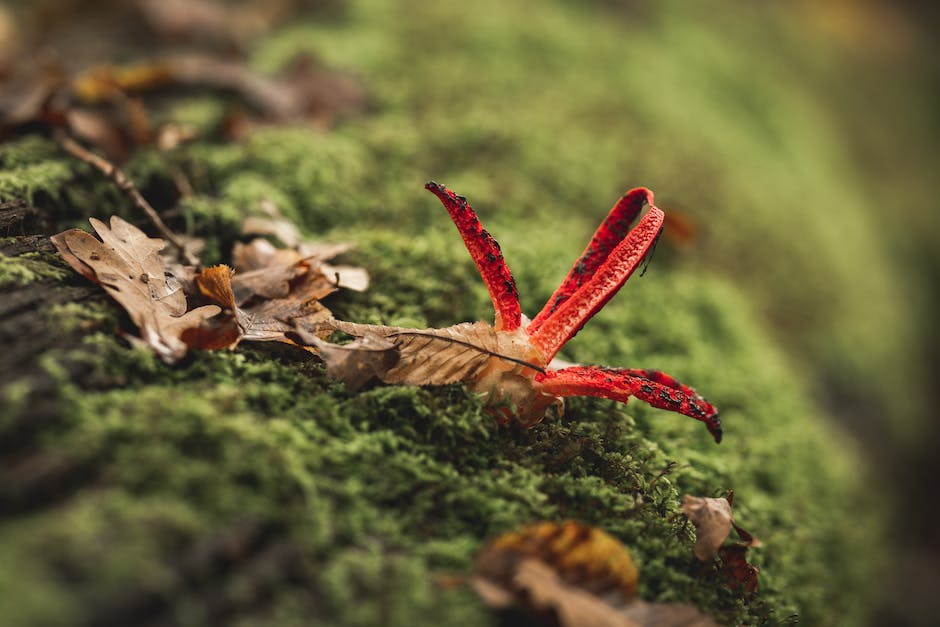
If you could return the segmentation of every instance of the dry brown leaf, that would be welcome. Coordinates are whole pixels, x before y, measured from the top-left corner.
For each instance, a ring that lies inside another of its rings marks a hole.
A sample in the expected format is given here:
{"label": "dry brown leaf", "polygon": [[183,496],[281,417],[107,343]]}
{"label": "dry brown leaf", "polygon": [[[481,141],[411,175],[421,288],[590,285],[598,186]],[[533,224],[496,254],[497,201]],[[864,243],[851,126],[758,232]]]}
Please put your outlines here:
{"label": "dry brown leaf", "polygon": [[545,624],[563,627],[717,627],[716,623],[693,607],[685,604],[653,604],[633,600],[638,580],[637,571],[628,553],[621,543],[601,530],[571,522],[560,524],[546,522],[534,524],[496,538],[478,555],[473,586],[486,604],[497,609],[505,609],[515,605],[521,606]]}
{"label": "dry brown leaf", "polygon": [[[215,345],[227,340],[231,346],[242,340],[282,342],[296,344],[295,338],[304,337],[303,345],[312,346],[321,339],[316,330],[319,324],[331,319],[331,314],[319,301],[345,284],[336,279],[333,267],[325,264],[322,260],[299,252],[308,244],[302,241],[296,227],[281,216],[268,202],[264,207],[271,217],[246,220],[245,232],[276,234],[293,248],[278,248],[266,239],[257,238],[246,244],[237,243],[233,249],[234,273],[226,266],[207,269],[195,277],[199,292],[211,301],[225,308],[230,314],[220,323],[217,319],[202,326],[198,334],[193,334],[187,338],[202,345]],[[324,255],[345,250],[346,246],[322,245],[320,249]],[[362,268],[350,268],[350,281],[361,275],[367,284],[368,276]],[[307,331],[295,333],[295,328]],[[325,327],[321,334],[330,332]]]}
{"label": "dry brown leaf", "polygon": [[326,364],[328,376],[344,381],[350,389],[356,390],[374,377],[381,378],[398,360],[398,351],[394,343],[376,336],[367,336],[341,346],[330,343],[303,329],[297,329],[297,333],[303,344],[314,346]]}
{"label": "dry brown leaf", "polygon": [[[742,591],[747,597],[757,593],[759,569],[746,561],[749,547],[761,545],[760,541],[734,523],[731,509],[733,498],[733,491],[728,498],[715,498],[684,496],[683,511],[697,527],[697,539],[694,551],[697,558],[703,561],[709,561],[717,555],[721,561],[720,573],[729,587]],[[743,541],[723,545],[729,534],[732,526]]]}
{"label": "dry brown leaf", "polygon": [[320,299],[337,289],[321,275],[305,271],[297,281],[287,284],[283,296],[272,298],[249,298],[249,303],[243,306],[233,289],[233,271],[227,266],[222,265],[206,269],[195,276],[195,282],[203,296],[226,310],[226,315],[222,321],[214,320],[203,325],[198,332],[192,332],[186,339],[201,348],[216,348],[236,345],[240,340],[257,341],[278,341],[289,343],[296,343],[285,335],[298,325],[311,326],[330,318],[330,311],[319,303]]}
{"label": "dry brown leaf", "polygon": [[267,215],[246,217],[241,229],[244,235],[260,235],[274,237],[288,248],[278,248],[263,238],[257,238],[246,244],[237,243],[232,257],[239,271],[249,271],[281,264],[291,264],[301,260],[317,268],[319,272],[331,280],[337,287],[357,291],[364,291],[369,286],[369,275],[363,268],[343,265],[337,267],[324,262],[351,249],[351,245],[347,243],[323,242],[304,240],[298,228],[283,216],[275,205],[268,201],[262,201],[261,208]]}
{"label": "dry brown leaf", "polygon": [[747,554],[750,544],[745,542],[743,543],[735,543],[721,547],[718,553],[721,563],[720,573],[729,588],[741,591],[746,597],[750,597],[757,593],[759,585],[758,579],[759,569],[747,561]]}
{"label": "dry brown leaf", "polygon": [[336,290],[336,286],[317,273],[308,272],[292,285],[289,294],[283,298],[264,300],[239,308],[241,320],[245,330],[244,340],[257,341],[278,341],[292,343],[285,335],[299,325],[314,327],[319,323],[331,319],[331,312],[318,301]]}
{"label": "dry brown leaf", "polygon": [[386,326],[358,324],[334,320],[328,323],[330,327],[356,337],[381,339],[391,342],[398,351],[399,358],[392,368],[378,376],[385,383],[420,385],[442,385],[478,379],[487,367],[492,367],[494,360],[537,369],[537,366],[513,357],[512,338],[509,334],[497,334],[492,326],[485,322],[463,323],[449,327],[420,329]]}
{"label": "dry brown leaf", "polygon": [[730,533],[733,522],[731,504],[726,498],[720,498],[698,497],[686,495],[683,500],[683,512],[696,527],[697,531],[697,538],[694,550],[696,557],[702,561],[709,561],[717,554],[718,550]]}
{"label": "dry brown leaf", "polygon": [[277,248],[266,240],[258,238],[247,244],[236,243],[232,256],[237,273],[233,286],[238,303],[243,303],[254,297],[267,299],[284,298],[290,293],[290,282],[309,271],[309,266],[301,263],[302,258],[293,250]]}
{"label": "dry brown leaf", "polygon": [[550,625],[556,624],[562,627],[640,627],[640,625],[623,614],[619,610],[596,595],[564,582],[551,567],[537,559],[529,558],[520,561],[517,565],[512,581],[513,586],[526,600],[526,609]]}
{"label": "dry brown leaf", "polygon": [[228,266],[224,264],[208,268],[195,275],[195,281],[201,293],[215,303],[230,311],[234,312],[236,308],[235,296],[232,289],[231,282],[234,271]]}
{"label": "dry brown leaf", "polygon": [[173,363],[186,354],[187,344],[180,338],[186,330],[195,328],[221,311],[213,304],[187,311],[186,298],[178,283],[166,274],[165,266],[159,254],[165,245],[162,239],[150,238],[134,226],[116,216],[111,218],[110,228],[102,222],[93,218],[89,220],[102,241],[84,231],[74,229],[52,236],[52,241],[63,257],[76,271],[97,282],[127,311],[135,325],[139,328],[142,340],[148,345],[166,362]]}

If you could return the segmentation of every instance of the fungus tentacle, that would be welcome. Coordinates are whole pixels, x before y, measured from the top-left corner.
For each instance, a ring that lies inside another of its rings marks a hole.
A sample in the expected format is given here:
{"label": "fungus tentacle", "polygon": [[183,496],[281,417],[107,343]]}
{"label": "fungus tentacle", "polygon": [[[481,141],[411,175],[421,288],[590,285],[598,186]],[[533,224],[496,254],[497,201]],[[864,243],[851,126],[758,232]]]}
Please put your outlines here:
{"label": "fungus tentacle", "polygon": [[465,198],[456,194],[442,185],[432,181],[424,186],[439,198],[456,226],[490,294],[496,314],[495,329],[510,332],[516,330],[521,325],[521,311],[515,282],[506,264],[498,243],[482,226],[477,216]]}
{"label": "fungus tentacle", "polygon": [[544,322],[585,283],[589,281],[598,268],[606,261],[611,252],[626,236],[631,225],[646,205],[654,206],[654,193],[646,188],[636,188],[630,190],[617,201],[563,281],[528,327],[529,334],[535,333]]}
{"label": "fungus tentacle", "polygon": [[610,300],[652,250],[662,230],[664,217],[663,211],[652,205],[648,212],[620,243],[616,245],[593,275],[552,313],[534,331],[530,331],[531,342],[541,353],[546,362],[551,360],[562,346],[576,334],[592,316]]}
{"label": "fungus tentacle", "polygon": [[536,377],[544,392],[558,396],[573,396],[580,395],[606,398],[626,403],[629,397],[633,396],[655,407],[679,413],[703,422],[716,441],[721,442],[722,428],[717,410],[690,387],[683,384],[667,374],[653,370],[604,368],[593,366],[574,366],[568,368],[547,372]]}

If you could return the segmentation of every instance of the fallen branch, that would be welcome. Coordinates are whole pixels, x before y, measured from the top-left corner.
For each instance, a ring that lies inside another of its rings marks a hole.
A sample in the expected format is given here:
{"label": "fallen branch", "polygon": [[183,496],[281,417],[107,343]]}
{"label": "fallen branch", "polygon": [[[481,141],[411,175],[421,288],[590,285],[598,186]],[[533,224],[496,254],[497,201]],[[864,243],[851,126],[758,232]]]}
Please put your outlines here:
{"label": "fallen branch", "polygon": [[187,249],[182,239],[167,227],[157,212],[141,194],[132,181],[125,175],[121,169],[106,159],[88,150],[61,130],[54,134],[55,139],[67,152],[77,159],[94,167],[115,183],[119,189],[129,197],[135,206],[146,215],[159,232],[162,237],[178,250],[181,256],[188,265],[199,266],[200,262],[197,256]]}

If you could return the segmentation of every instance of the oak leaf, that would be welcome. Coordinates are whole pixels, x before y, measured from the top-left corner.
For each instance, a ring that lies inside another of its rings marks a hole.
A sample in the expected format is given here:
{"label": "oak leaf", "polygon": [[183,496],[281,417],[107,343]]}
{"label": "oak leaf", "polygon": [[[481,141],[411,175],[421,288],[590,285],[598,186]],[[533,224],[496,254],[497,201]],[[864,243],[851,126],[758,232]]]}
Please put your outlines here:
{"label": "oak leaf", "polygon": [[162,239],[148,237],[136,227],[116,216],[111,218],[110,227],[91,217],[90,222],[101,240],[82,230],[73,229],[52,236],[52,242],[63,257],[76,271],[101,285],[128,313],[140,332],[141,340],[151,347],[166,363],[173,363],[185,355],[188,346],[181,336],[189,329],[196,328],[222,310],[214,305],[203,306],[187,311],[187,300],[179,283],[171,276],[167,276],[164,263],[159,253],[165,247]]}

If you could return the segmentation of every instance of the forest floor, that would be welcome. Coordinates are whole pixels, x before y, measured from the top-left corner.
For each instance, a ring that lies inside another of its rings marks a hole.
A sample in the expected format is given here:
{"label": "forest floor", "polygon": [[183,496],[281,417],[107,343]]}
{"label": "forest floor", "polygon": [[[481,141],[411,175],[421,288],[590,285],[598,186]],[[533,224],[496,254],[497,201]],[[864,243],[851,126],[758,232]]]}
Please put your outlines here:
{"label": "forest floor", "polygon": [[[467,586],[441,585],[448,577],[471,574],[475,555],[492,537],[534,521],[576,520],[603,529],[627,546],[640,572],[640,599],[690,602],[723,624],[864,625],[882,599],[873,591],[893,547],[884,534],[890,519],[865,441],[912,441],[921,433],[917,331],[924,315],[893,251],[898,237],[878,221],[884,189],[871,189],[839,134],[857,122],[816,97],[844,69],[824,36],[812,37],[786,17],[716,2],[717,17],[678,3],[579,6],[561,1],[538,5],[404,3],[408,9],[365,0],[326,6],[262,28],[231,16],[222,43],[182,43],[139,8],[45,16],[44,45],[57,46],[79,111],[108,122],[80,136],[75,118],[18,120],[0,149],[0,339],[0,615],[16,625],[128,624],[483,625],[500,621]],[[116,162],[177,234],[203,239],[203,263],[228,263],[244,219],[272,203],[310,239],[354,244],[338,261],[367,268],[372,284],[363,294],[340,290],[323,301],[339,319],[375,324],[442,327],[491,317],[488,295],[448,216],[422,185],[432,178],[467,196],[503,250],[530,317],[546,301],[613,202],[630,187],[648,185],[671,220],[645,277],[636,276],[562,352],[567,361],[664,370],[689,383],[720,408],[726,436],[718,446],[698,422],[633,401],[628,405],[592,398],[568,398],[565,412],[528,429],[498,424],[466,388],[368,385],[355,391],[328,377],[320,360],[296,346],[244,343],[234,350],[194,351],[172,366],[124,336],[137,333],[126,312],[59,258],[48,238],[59,231],[118,214],[156,238],[160,233],[113,181],[65,150],[48,127],[64,128]],[[680,515],[683,494],[720,497],[734,490],[735,520],[761,540],[748,557],[760,569],[758,594],[748,596],[692,554],[696,530]],[[133,98],[95,100],[89,69],[193,50],[221,65],[187,66],[165,84],[151,75]],[[219,76],[236,58],[239,75],[280,77],[304,106],[284,111],[274,94]],[[111,19],[122,19],[121,34],[84,47]],[[163,146],[158,129],[181,129],[187,140]],[[739,28],[716,30],[722,15]]]}

